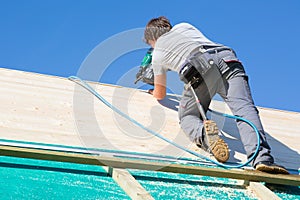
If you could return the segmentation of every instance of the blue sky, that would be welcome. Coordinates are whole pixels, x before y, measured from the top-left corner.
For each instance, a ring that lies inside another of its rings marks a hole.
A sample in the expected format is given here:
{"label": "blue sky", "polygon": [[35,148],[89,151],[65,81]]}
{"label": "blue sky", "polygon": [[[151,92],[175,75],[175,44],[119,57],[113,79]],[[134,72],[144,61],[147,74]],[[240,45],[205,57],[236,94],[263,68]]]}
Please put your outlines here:
{"label": "blue sky", "polygon": [[[180,1],[157,0],[149,1],[136,0],[128,1],[118,1],[114,0],[106,1],[86,0],[70,1],[66,0],[36,1],[31,0],[21,1],[14,0],[8,1],[0,0],[0,67],[34,72],[65,77],[78,74],[79,69],[96,47],[115,35],[134,29],[143,28],[149,19],[162,15],[167,16],[173,25],[180,22],[188,22],[199,28],[209,39],[229,46],[235,49],[239,58],[243,63],[250,78],[250,85],[256,105],[264,107],[300,112],[299,76],[300,72],[299,56],[300,50],[300,17],[299,13],[300,7],[300,1],[296,0],[280,1],[276,0],[256,1],[225,1],[221,0],[209,1],[194,0]],[[133,76],[146,50],[146,47],[138,37],[144,49],[136,49],[121,55],[113,61],[98,81],[116,84],[121,83],[125,86],[131,86],[131,80],[119,81],[124,75],[129,73]],[[95,70],[97,69],[106,55],[97,55],[99,65],[95,65]],[[106,52],[115,52],[118,47],[114,45],[106,49]],[[118,44],[122,47],[130,44],[127,42]]]}

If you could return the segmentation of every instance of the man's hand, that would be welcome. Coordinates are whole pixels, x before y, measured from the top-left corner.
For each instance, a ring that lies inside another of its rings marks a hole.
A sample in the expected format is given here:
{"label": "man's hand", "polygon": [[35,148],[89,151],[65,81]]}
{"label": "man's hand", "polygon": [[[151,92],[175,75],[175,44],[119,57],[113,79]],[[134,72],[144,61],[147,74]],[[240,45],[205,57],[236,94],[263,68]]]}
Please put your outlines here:
{"label": "man's hand", "polygon": [[153,95],[153,93],[154,89],[149,89],[148,92],[149,94]]}

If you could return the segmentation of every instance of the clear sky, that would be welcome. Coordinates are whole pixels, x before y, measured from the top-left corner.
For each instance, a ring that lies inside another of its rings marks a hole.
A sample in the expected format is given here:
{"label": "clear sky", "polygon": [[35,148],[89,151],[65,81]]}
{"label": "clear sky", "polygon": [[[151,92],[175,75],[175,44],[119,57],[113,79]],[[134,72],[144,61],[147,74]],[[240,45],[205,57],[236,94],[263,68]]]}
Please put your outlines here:
{"label": "clear sky", "polygon": [[[173,25],[180,22],[188,22],[196,26],[211,40],[232,47],[236,51],[239,58],[243,63],[250,78],[250,85],[256,105],[264,107],[300,112],[299,76],[300,72],[300,0],[264,0],[243,1],[239,0],[230,1],[219,0],[211,1],[192,0],[178,1],[159,0],[145,1],[141,0],[121,1],[112,0],[108,1],[92,0],[40,0],[12,0],[8,1],[0,0],[0,67],[34,72],[66,77],[78,74],[79,69],[95,49],[105,41],[108,41],[129,31],[143,28],[149,19],[162,15],[168,17]],[[108,57],[108,53],[118,52],[118,48],[133,48],[114,58],[98,81],[129,86],[133,80],[119,81],[128,73],[133,79],[147,47],[142,42],[142,35],[131,33],[142,43],[136,45],[139,47],[130,47],[131,41],[115,43],[112,45],[105,45],[105,53],[95,56],[95,70],[100,67],[102,61]]]}

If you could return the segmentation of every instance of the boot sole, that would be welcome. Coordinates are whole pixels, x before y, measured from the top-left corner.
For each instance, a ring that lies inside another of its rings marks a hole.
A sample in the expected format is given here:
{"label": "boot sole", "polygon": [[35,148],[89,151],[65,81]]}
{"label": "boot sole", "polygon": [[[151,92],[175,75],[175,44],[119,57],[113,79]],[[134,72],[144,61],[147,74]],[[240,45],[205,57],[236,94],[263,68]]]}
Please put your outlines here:
{"label": "boot sole", "polygon": [[220,138],[218,134],[219,132],[218,128],[215,122],[211,120],[208,120],[204,122],[204,127],[206,135],[205,136],[207,140],[208,144],[209,151],[211,152],[216,159],[218,161],[223,163],[227,161],[228,160],[230,155],[228,146],[224,140]]}
{"label": "boot sole", "polygon": [[279,166],[271,166],[263,164],[259,164],[254,168],[257,170],[263,172],[274,174],[289,174],[289,173],[286,169]]}

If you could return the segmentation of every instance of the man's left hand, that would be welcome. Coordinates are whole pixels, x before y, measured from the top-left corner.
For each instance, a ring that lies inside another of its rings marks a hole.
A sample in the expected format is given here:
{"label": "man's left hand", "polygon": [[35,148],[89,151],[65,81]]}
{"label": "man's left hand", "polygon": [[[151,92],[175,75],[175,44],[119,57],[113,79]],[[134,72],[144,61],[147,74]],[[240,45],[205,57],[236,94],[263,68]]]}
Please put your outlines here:
{"label": "man's left hand", "polygon": [[149,94],[153,95],[153,93],[154,89],[149,89],[148,92]]}

